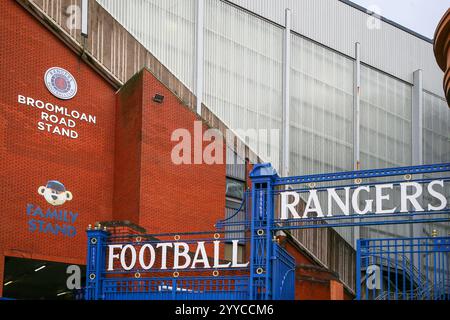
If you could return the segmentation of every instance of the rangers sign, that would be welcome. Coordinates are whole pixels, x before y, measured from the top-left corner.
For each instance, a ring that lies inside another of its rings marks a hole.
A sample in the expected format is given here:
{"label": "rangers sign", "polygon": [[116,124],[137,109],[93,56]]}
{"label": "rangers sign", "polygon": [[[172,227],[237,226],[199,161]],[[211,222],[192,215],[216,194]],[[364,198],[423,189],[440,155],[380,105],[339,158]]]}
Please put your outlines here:
{"label": "rangers sign", "polygon": [[[318,190],[313,189],[308,192],[306,204],[302,213],[297,212],[297,207],[300,202],[300,194],[296,192],[285,192],[281,193],[281,220],[289,219],[290,215],[294,219],[306,219],[312,216],[320,218],[333,217],[333,204],[337,205],[343,215],[348,216],[351,214],[362,215],[374,213],[377,214],[405,213],[431,211],[440,211],[447,208],[447,195],[444,188],[444,180],[433,180],[423,186],[423,185],[417,182],[401,182],[397,187],[398,192],[397,197],[398,206],[388,205],[389,201],[394,199],[393,195],[394,187],[393,183],[362,186],[356,188],[351,192],[350,187],[330,188],[325,189],[327,204],[325,205],[319,201]],[[419,201],[423,194],[424,188],[432,201],[427,205],[422,205]],[[369,198],[361,201],[360,196],[364,194]],[[338,189],[341,189],[342,197],[337,193]],[[375,192],[371,192],[371,187],[373,188]]]}
{"label": "rangers sign", "polygon": [[44,81],[47,88],[54,96],[60,99],[67,100],[72,98],[76,95],[77,91],[77,84],[75,79],[70,72],[62,68],[58,67],[52,67],[45,72]]}

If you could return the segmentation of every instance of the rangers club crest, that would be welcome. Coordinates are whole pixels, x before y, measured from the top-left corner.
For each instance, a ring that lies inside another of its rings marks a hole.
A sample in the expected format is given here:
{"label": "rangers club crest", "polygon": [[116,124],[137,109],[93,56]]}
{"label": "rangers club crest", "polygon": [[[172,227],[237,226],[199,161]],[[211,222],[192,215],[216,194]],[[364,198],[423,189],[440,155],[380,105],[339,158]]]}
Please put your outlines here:
{"label": "rangers club crest", "polygon": [[72,98],[76,95],[77,91],[77,84],[75,79],[70,72],[62,68],[56,67],[52,67],[46,71],[44,78],[45,84],[49,91],[55,96],[60,99],[67,100]]}

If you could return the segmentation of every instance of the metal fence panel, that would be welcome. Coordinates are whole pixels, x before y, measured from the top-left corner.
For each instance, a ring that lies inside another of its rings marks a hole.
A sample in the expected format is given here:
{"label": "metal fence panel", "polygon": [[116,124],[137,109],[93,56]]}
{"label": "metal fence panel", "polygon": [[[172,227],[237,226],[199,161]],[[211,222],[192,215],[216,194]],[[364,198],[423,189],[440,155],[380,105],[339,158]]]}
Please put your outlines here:
{"label": "metal fence panel", "polygon": [[450,237],[425,237],[421,238],[358,239],[357,252],[357,299],[362,300],[450,300],[450,270],[449,266],[450,256]]}

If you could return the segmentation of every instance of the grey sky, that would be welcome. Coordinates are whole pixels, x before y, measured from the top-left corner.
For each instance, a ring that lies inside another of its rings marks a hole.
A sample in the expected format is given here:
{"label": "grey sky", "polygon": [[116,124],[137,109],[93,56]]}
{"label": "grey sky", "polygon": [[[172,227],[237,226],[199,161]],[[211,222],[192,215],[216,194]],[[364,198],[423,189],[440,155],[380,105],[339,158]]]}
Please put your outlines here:
{"label": "grey sky", "polygon": [[365,8],[370,8],[374,6],[378,7],[380,12],[373,10],[375,12],[386,18],[427,37],[432,39],[437,25],[443,15],[450,6],[450,0],[350,0],[353,2]]}

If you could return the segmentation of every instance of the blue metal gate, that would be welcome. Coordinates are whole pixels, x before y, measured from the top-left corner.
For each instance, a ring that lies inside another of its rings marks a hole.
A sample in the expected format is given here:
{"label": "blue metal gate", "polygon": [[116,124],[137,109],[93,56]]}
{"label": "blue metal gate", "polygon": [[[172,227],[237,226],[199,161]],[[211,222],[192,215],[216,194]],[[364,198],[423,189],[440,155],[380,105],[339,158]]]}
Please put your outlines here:
{"label": "blue metal gate", "polygon": [[295,288],[295,259],[283,248],[276,243],[273,243],[273,251],[275,257],[273,267],[273,300],[293,300],[295,293],[293,289]]}
{"label": "blue metal gate", "polygon": [[[305,194],[312,189],[318,194],[331,188],[353,190],[361,186],[378,185],[387,181],[373,181],[402,175],[389,182],[395,187],[406,180],[422,184],[432,181],[429,175],[450,171],[450,164],[443,164],[368,170],[290,177],[280,177],[270,164],[256,164],[250,174],[252,189],[246,193],[245,200],[235,214],[243,210],[246,214],[245,220],[227,219],[217,222],[215,233],[207,232],[149,235],[130,235],[112,236],[106,231],[99,228],[88,230],[88,247],[86,299],[244,299],[257,300],[294,299],[295,289],[295,262],[288,252],[276,243],[276,231],[298,229],[383,225],[394,224],[436,223],[450,221],[450,209],[446,207],[439,211],[421,210],[397,211],[386,214],[376,214],[372,212],[360,216],[328,214],[320,217],[309,217],[301,219],[281,218],[277,212],[280,195],[287,190]],[[358,298],[365,299],[418,298],[448,299],[448,272],[449,236],[444,238],[380,239],[359,240],[357,251],[357,284]],[[136,269],[124,271],[106,271],[105,260],[108,244],[132,244],[140,246],[160,242],[168,238],[175,242],[179,241],[190,242],[200,241],[209,242],[219,239],[230,240],[227,234],[240,230],[240,240],[246,247],[245,259],[250,263],[244,268],[225,271],[212,268],[184,271],[182,275],[177,270],[169,269],[160,272]],[[382,274],[377,283],[384,290],[372,288],[373,273]],[[365,280],[372,287],[363,289],[359,286]],[[446,183],[450,181],[449,176],[439,178]],[[361,272],[368,272],[367,278],[361,279]]]}
{"label": "blue metal gate", "polygon": [[376,239],[367,239],[359,240],[357,246],[357,299],[369,300],[450,300],[450,270],[449,266],[450,252],[450,237],[424,237],[420,238]]}
{"label": "blue metal gate", "polygon": [[[132,245],[140,249],[145,245],[156,245],[170,239],[175,243],[181,242],[189,244],[201,241],[205,243],[227,239],[224,232],[211,233],[207,232],[185,233],[174,234],[170,233],[153,235],[147,234],[124,235],[112,236],[100,227],[97,227],[93,230],[88,230],[88,254],[86,299],[125,300],[242,300],[249,299],[249,274],[248,267],[222,271],[213,268],[178,270],[172,268],[149,270],[136,267],[130,270],[120,270],[108,271],[106,267],[107,263],[105,260],[111,245]],[[245,242],[243,238],[238,240]]]}

